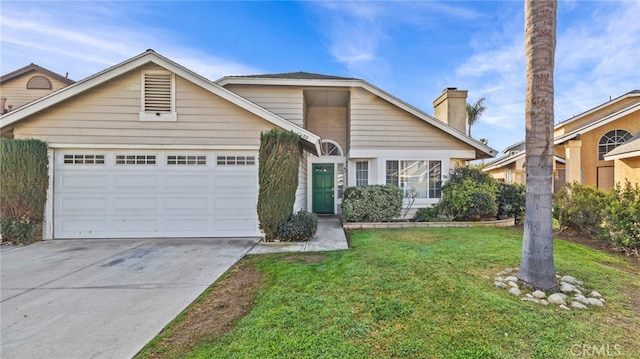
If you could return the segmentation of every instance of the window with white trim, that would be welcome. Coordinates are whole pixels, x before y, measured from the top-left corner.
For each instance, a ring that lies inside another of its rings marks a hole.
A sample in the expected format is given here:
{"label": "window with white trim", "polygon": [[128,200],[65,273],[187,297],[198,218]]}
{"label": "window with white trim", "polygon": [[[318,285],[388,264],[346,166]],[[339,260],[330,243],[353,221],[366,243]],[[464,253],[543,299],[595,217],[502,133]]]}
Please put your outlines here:
{"label": "window with white trim", "polygon": [[255,156],[217,156],[217,165],[255,165]]}
{"label": "window with white trim", "polygon": [[175,106],[175,77],[173,73],[166,71],[161,71],[156,70],[152,71],[142,71],[141,86],[141,104],[140,121],[177,121],[177,116]]}
{"label": "window with white trim", "polygon": [[65,154],[63,160],[63,164],[104,164],[104,155],[88,154]]}
{"label": "window with white trim", "polygon": [[506,183],[511,184],[512,182],[512,171],[509,169],[507,169],[506,172]]}
{"label": "window with white trim", "polygon": [[149,165],[156,164],[156,155],[116,155],[116,165],[138,165],[142,164],[145,165]]}
{"label": "window with white trim", "polygon": [[405,161],[397,160],[386,161],[386,183],[400,187],[404,191],[405,198],[410,190],[414,190],[417,193],[415,198],[440,198],[441,194],[442,178],[442,161],[412,160]]}
{"label": "window with white trim", "polygon": [[633,137],[628,131],[617,129],[608,132],[602,136],[599,142],[598,151],[598,160],[604,160],[604,155],[627,141]]}
{"label": "window with white trim", "polygon": [[356,181],[355,185],[358,186],[365,186],[369,184],[368,182],[369,176],[369,162],[367,161],[360,161],[356,162],[356,168],[355,172],[356,176]]}
{"label": "window with white trim", "polygon": [[206,165],[206,156],[202,155],[168,155],[167,158],[167,165]]}

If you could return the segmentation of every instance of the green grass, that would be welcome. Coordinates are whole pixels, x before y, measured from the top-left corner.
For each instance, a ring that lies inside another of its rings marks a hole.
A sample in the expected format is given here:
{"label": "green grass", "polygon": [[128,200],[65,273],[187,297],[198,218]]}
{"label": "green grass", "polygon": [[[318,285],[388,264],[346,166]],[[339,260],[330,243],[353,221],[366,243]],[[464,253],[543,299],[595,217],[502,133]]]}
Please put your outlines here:
{"label": "green grass", "polygon": [[607,349],[623,358],[637,357],[640,350],[640,314],[633,300],[640,295],[640,269],[637,264],[612,255],[564,241],[555,241],[556,271],[582,279],[588,288],[596,289],[607,298],[607,306],[583,311],[563,311],[554,306],[545,307],[526,302],[492,286],[492,278],[501,269],[517,266],[520,260],[521,233],[512,228],[470,228],[416,229],[357,231],[350,233],[351,250],[327,253],[328,258],[317,264],[293,263],[282,255],[268,255],[251,259],[263,274],[263,284],[251,312],[239,322],[233,330],[214,341],[202,341],[186,358],[567,358],[579,351]]}

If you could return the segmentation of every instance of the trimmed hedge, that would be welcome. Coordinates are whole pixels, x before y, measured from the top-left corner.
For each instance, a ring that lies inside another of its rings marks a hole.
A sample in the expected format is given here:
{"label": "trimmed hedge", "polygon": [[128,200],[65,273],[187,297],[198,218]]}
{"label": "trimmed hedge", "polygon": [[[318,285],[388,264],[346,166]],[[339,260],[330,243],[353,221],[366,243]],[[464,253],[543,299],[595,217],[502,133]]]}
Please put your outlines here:
{"label": "trimmed hedge", "polygon": [[42,225],[44,218],[44,209],[48,184],[48,169],[47,144],[39,140],[19,140],[0,138],[0,172],[1,176],[0,185],[0,230],[4,241],[19,242],[31,242],[36,227]]}
{"label": "trimmed hedge", "polygon": [[403,194],[401,188],[391,185],[370,185],[364,186],[346,187],[343,193],[342,211],[345,221],[350,222],[378,222],[389,221],[400,216],[402,212],[402,208]]}
{"label": "trimmed hedge", "polygon": [[273,241],[277,236],[276,232],[281,225],[288,220],[292,213],[295,200],[295,194],[298,184],[298,170],[300,155],[299,141],[300,136],[292,132],[288,132],[277,129],[261,133],[261,143],[259,151],[259,191],[257,209],[260,227],[265,232],[265,241]]}
{"label": "trimmed hedge", "polygon": [[317,231],[318,225],[318,218],[316,214],[305,211],[301,211],[294,214],[278,228],[277,235],[280,240],[287,241],[305,241],[314,236]]}

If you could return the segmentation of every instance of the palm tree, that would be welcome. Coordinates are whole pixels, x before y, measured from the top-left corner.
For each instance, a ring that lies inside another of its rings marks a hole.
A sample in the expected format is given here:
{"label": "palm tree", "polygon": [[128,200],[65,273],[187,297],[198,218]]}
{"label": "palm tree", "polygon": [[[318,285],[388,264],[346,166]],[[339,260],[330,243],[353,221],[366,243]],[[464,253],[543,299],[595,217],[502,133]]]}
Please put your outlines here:
{"label": "palm tree", "polygon": [[553,80],[556,37],[556,22],[557,0],[525,0],[525,26],[526,86],[525,112],[526,130],[526,203],[522,255],[522,259],[517,277],[526,284],[536,289],[557,291],[558,287],[554,263],[552,229],[552,183],[554,104],[554,84]]}
{"label": "palm tree", "polygon": [[476,103],[472,105],[468,103],[466,105],[467,120],[468,128],[468,136],[471,137],[471,127],[479,120],[486,108],[484,104],[485,98],[483,97],[476,101]]}

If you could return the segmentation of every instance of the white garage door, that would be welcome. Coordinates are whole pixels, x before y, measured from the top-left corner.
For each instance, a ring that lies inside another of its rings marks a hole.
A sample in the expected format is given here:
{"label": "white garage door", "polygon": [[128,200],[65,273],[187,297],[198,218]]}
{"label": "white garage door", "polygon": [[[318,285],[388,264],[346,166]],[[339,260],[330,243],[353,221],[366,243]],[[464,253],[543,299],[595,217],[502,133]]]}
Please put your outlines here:
{"label": "white garage door", "polygon": [[100,238],[259,236],[256,209],[258,188],[256,152],[162,151],[104,151],[75,150],[56,150],[54,173],[54,238]]}

